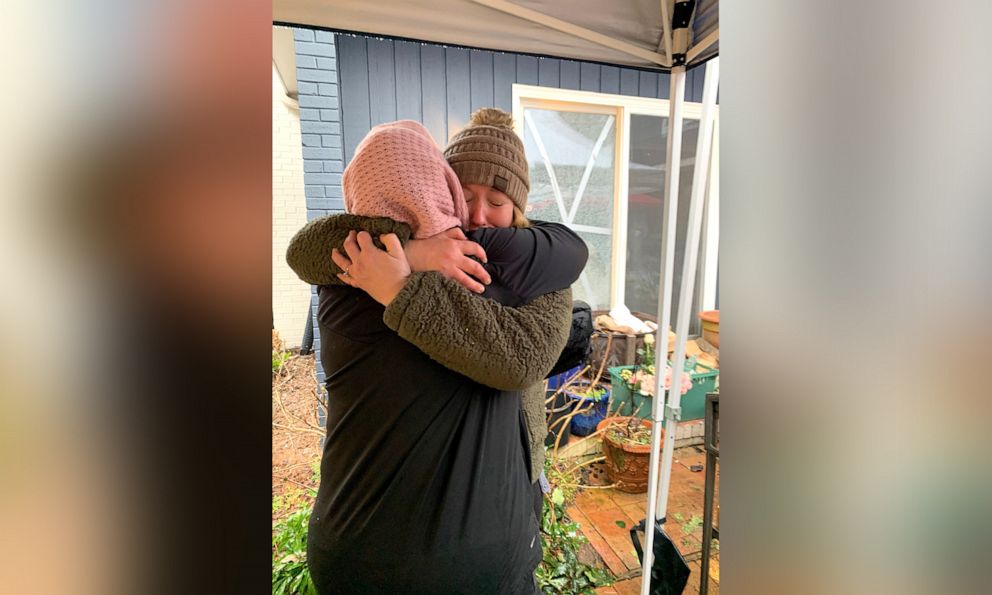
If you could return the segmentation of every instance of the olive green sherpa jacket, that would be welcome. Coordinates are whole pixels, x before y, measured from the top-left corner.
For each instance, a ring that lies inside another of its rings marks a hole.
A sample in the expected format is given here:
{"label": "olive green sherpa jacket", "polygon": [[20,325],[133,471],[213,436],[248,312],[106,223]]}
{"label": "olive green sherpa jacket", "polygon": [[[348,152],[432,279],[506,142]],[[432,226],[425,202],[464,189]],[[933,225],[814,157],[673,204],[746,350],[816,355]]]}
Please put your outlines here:
{"label": "olive green sherpa jacket", "polygon": [[[507,391],[522,391],[521,404],[530,437],[531,463],[531,481],[537,481],[544,464],[547,430],[543,379],[555,364],[567,340],[571,323],[572,302],[570,289],[544,294],[517,309],[471,293],[456,282],[436,272],[412,273],[404,287],[385,310],[383,318],[387,326],[440,364],[484,385]],[[381,249],[378,235],[395,232],[404,245],[410,237],[409,226],[387,218],[375,218],[344,214],[326,217],[310,222],[293,237],[287,251],[287,262],[302,280],[315,285],[333,285],[343,283],[335,276],[341,272],[330,257],[332,247],[341,248],[349,230],[367,230]]]}

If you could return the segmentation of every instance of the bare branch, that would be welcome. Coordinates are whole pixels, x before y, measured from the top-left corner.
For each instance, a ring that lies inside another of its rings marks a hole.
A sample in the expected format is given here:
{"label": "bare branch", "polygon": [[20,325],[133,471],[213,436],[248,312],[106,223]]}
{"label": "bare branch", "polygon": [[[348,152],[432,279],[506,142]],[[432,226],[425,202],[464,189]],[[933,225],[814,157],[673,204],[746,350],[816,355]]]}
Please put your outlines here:
{"label": "bare branch", "polygon": [[273,422],[272,425],[274,427],[291,431],[300,432],[307,432],[311,433],[316,434],[323,437],[325,435],[323,431],[313,430],[315,429],[307,428],[293,427],[280,424]]}

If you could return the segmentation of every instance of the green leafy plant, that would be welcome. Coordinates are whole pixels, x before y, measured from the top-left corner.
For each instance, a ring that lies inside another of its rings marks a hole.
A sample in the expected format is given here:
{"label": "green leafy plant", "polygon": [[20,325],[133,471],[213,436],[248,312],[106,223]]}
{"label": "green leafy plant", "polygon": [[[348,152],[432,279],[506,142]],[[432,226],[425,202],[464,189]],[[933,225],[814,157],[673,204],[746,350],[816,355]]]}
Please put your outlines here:
{"label": "green leafy plant", "polygon": [[578,552],[588,540],[580,533],[578,524],[571,521],[566,517],[565,511],[568,502],[574,499],[574,488],[564,487],[569,485],[561,470],[557,469],[551,462],[550,457],[546,464],[546,474],[550,482],[554,487],[543,508],[541,533],[543,554],[543,560],[536,570],[537,584],[542,593],[553,594],[563,593],[574,594],[592,594],[597,587],[612,584],[612,578],[607,570],[582,563],[578,559]]}
{"label": "green leafy plant", "polygon": [[567,391],[570,393],[583,398],[597,401],[607,393],[607,389],[599,385],[593,386],[583,386]]}
{"label": "green leafy plant", "polygon": [[645,445],[651,444],[651,430],[643,425],[642,420],[636,417],[628,418],[619,418],[612,420],[605,429],[611,440],[618,444]]}
{"label": "green leafy plant", "polygon": [[285,365],[292,356],[292,353],[287,351],[280,351],[272,350],[272,374],[274,376],[280,373]]}
{"label": "green leafy plant", "polygon": [[683,534],[689,534],[693,532],[697,529],[702,526],[703,520],[701,516],[693,514],[690,520],[681,525],[681,529]]}
{"label": "green leafy plant", "polygon": [[294,489],[287,489],[281,494],[273,496],[272,509],[274,519],[280,519],[302,507],[312,506],[316,493],[314,488],[298,488]]}
{"label": "green leafy plant", "polygon": [[309,462],[309,466],[312,472],[312,481],[315,485],[319,483],[321,463],[321,459],[319,457],[314,459]]}
{"label": "green leafy plant", "polygon": [[306,562],[306,536],[311,510],[310,505],[305,505],[274,524],[272,591],[273,595],[316,595],[316,591],[309,573]]}
{"label": "green leafy plant", "polygon": [[704,520],[698,515],[694,514],[688,521],[684,521],[684,516],[677,514],[673,516],[677,522],[681,523],[681,531],[683,535],[682,540],[682,544],[684,548],[690,548],[694,546],[694,542],[690,535],[702,526]]}

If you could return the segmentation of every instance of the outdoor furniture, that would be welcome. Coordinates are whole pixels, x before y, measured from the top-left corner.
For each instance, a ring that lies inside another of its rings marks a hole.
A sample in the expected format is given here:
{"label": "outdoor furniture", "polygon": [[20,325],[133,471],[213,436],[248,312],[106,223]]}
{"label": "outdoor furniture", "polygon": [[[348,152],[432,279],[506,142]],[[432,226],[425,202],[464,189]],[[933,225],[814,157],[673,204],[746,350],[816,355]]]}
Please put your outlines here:
{"label": "outdoor furniture", "polygon": [[706,395],[704,448],[706,452],[704,498],[703,535],[700,586],[700,595],[708,594],[709,572],[709,564],[712,538],[719,540],[719,529],[713,526],[713,519],[715,488],[716,466],[719,456],[719,393],[710,393]]}

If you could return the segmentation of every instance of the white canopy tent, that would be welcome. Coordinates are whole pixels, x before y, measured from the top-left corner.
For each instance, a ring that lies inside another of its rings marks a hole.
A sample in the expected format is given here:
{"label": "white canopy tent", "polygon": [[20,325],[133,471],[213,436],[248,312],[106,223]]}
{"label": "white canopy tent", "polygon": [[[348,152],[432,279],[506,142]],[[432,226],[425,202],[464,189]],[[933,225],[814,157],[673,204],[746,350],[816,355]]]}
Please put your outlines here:
{"label": "white canopy tent", "polygon": [[[711,153],[714,109],[719,77],[718,57],[719,39],[718,0],[677,2],[670,0],[615,0],[607,6],[594,0],[381,0],[273,0],[273,21],[278,24],[297,25],[483,49],[556,57],[670,72],[670,105],[662,240],[659,303],[659,337],[666,337],[671,323],[674,260],[680,168],[671,166],[681,160],[682,118],[686,69],[706,62],[701,117],[690,199],[689,218],[676,323],[677,342],[673,360],[680,363],[685,356],[705,194]],[[680,392],[676,390],[665,399],[653,399],[652,420],[664,420],[666,430],[663,450],[659,433],[653,433],[646,519],[662,520],[666,513],[677,423],[680,418]],[[645,532],[641,593],[647,595],[651,590],[651,569],[655,534],[649,522]],[[681,387],[682,365],[673,366],[671,387]],[[656,370],[666,366],[664,349],[657,352]],[[656,395],[664,395],[663,374],[657,374]]]}
{"label": "white canopy tent", "polygon": [[[277,23],[321,27],[329,29],[484,49],[548,56],[667,71],[681,62],[676,54],[685,54],[684,66],[691,68],[718,54],[718,0],[675,2],[668,0],[617,0],[607,3],[597,0],[392,0],[370,2],[363,0],[273,0],[273,20]],[[672,22],[680,24],[672,36]]]}

